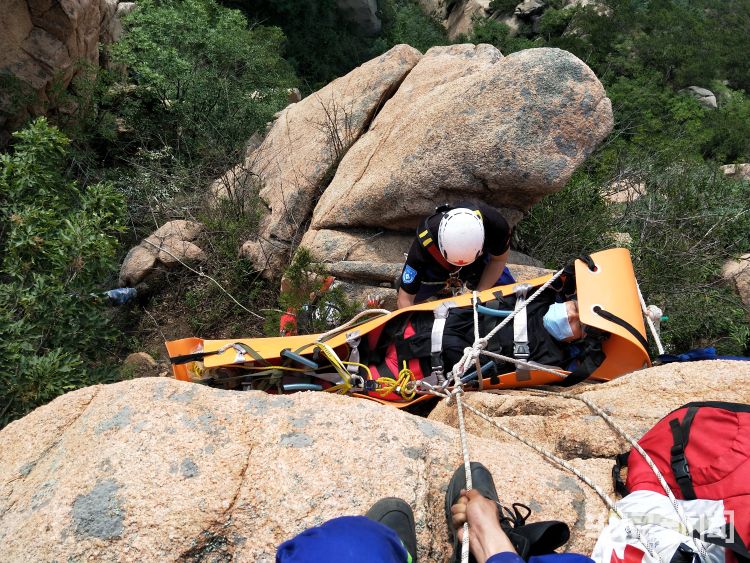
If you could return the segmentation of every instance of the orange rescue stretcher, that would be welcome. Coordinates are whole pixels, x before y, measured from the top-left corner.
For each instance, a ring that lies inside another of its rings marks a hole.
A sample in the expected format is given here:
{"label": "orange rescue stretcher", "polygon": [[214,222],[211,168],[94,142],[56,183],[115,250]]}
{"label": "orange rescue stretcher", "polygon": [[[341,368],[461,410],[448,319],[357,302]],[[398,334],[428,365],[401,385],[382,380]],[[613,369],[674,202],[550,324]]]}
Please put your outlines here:
{"label": "orange rescue stretcher", "polygon": [[[433,311],[444,302],[451,301],[453,307],[472,308],[472,294],[419,304],[367,320],[321,339],[320,334],[279,337],[212,340],[189,338],[166,342],[176,379],[201,383],[228,389],[257,389],[275,393],[317,390],[347,394],[373,400],[400,408],[433,398],[434,395],[415,392],[415,381],[426,376],[418,371],[418,362],[409,361],[399,373],[398,379],[374,377],[372,367],[359,362],[356,343],[367,343],[368,335],[379,333],[389,323],[403,321],[402,316],[421,311]],[[629,252],[625,249],[617,248],[590,254],[593,264],[580,259],[574,262],[575,291],[581,324],[609,333],[602,344],[604,359],[589,376],[592,380],[607,381],[650,365],[644,321],[637,284]],[[543,370],[524,370],[523,377],[515,371],[484,377],[476,387],[483,390],[528,387],[561,383],[561,377]],[[492,288],[478,294],[479,304],[513,294],[516,284]],[[553,276],[549,275],[523,282],[531,285],[530,295]],[[604,309],[614,321],[597,314]],[[454,366],[446,366],[447,373]]]}

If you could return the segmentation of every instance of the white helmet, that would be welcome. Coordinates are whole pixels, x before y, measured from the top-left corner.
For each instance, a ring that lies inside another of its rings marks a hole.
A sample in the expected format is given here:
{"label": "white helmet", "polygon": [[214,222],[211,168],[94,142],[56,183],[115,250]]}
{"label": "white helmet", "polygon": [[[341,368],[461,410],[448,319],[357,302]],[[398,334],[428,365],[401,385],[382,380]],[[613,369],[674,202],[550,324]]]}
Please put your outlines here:
{"label": "white helmet", "polygon": [[441,253],[450,264],[458,266],[464,266],[473,263],[481,253],[484,243],[484,226],[480,213],[466,208],[457,208],[447,212],[441,220],[438,233],[438,245]]}

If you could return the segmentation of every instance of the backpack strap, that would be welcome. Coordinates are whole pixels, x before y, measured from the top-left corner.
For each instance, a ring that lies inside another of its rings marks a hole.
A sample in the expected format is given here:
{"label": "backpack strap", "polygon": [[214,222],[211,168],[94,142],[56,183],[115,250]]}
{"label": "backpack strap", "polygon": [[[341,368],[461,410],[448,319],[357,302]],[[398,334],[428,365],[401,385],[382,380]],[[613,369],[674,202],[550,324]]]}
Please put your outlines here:
{"label": "backpack strap", "polygon": [[698,410],[698,407],[689,407],[681,424],[677,418],[670,420],[670,426],[673,438],[673,445],[670,451],[670,462],[672,470],[683,497],[687,500],[693,500],[697,498],[694,489],[689,467],[685,453],[689,438],[690,428]]}
{"label": "backpack strap", "polygon": [[623,467],[627,467],[630,452],[625,452],[616,455],[615,459],[615,463],[612,469],[612,474],[614,489],[617,494],[622,497],[627,496],[630,492],[622,478],[621,472]]}
{"label": "backpack strap", "polygon": [[[739,563],[750,563],[750,551],[737,531],[732,524],[727,523],[721,535],[704,534],[702,535],[696,530],[693,531],[693,537],[724,548],[733,552],[736,558]],[[731,537],[731,541],[727,540]]]}

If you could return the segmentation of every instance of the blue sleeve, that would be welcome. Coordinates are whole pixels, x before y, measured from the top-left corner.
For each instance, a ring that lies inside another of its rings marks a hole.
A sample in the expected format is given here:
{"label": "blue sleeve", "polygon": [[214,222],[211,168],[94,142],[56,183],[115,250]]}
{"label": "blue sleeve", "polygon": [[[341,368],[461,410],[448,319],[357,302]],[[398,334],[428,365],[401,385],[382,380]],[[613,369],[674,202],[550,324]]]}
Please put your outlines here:
{"label": "blue sleeve", "polygon": [[315,563],[334,560],[338,563],[407,563],[411,558],[395,532],[381,523],[370,520],[363,516],[346,516],[329,520],[320,526],[308,529],[277,547],[276,563]]}
{"label": "blue sleeve", "polygon": [[[580,554],[570,553],[553,553],[539,556],[531,556],[528,563],[595,563],[588,557]],[[509,552],[503,552],[491,556],[486,563],[524,563],[523,559],[515,553]]]}

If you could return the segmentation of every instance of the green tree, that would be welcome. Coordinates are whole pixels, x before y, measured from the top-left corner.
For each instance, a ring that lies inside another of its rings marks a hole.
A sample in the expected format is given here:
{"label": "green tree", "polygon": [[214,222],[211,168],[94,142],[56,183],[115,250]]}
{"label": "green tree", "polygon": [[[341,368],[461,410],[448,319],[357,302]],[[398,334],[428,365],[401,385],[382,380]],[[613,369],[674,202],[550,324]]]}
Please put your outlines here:
{"label": "green tree", "polygon": [[411,0],[385,0],[383,4],[383,31],[382,36],[374,46],[375,51],[384,51],[398,44],[408,44],[424,53],[433,46],[447,45],[451,43],[444,28],[436,21],[425,13],[421,7]]}
{"label": "green tree", "polygon": [[96,294],[104,282],[113,278],[123,202],[110,186],[102,184],[82,186],[65,178],[67,138],[41,118],[16,134],[14,152],[0,155],[0,351],[6,366],[0,373],[0,426],[64,392],[101,380],[103,374],[92,369],[115,347],[118,335]]}
{"label": "green tree", "polygon": [[306,90],[315,91],[337,77],[345,74],[355,67],[372,57],[372,44],[375,38],[365,36],[361,30],[344,18],[335,0],[226,0],[227,4],[243,10],[251,20],[278,26],[283,30],[288,40],[287,59],[293,66],[299,76],[305,81],[303,85]]}
{"label": "green tree", "polygon": [[259,26],[250,27],[241,12],[217,5],[214,0],[143,0],[125,20],[126,34],[113,48],[113,59],[128,66],[131,86],[125,87],[128,94],[121,99],[117,109],[130,129],[137,146],[148,149],[170,148],[181,161],[208,168],[217,173],[236,163],[238,152],[252,133],[263,128],[266,122],[286,103],[288,87],[294,86],[296,81],[290,67],[281,55],[284,37],[278,28]]}

